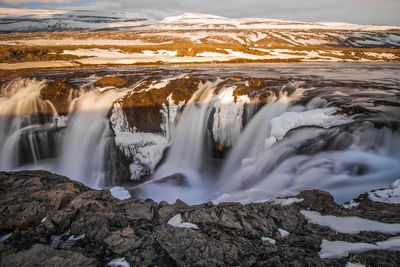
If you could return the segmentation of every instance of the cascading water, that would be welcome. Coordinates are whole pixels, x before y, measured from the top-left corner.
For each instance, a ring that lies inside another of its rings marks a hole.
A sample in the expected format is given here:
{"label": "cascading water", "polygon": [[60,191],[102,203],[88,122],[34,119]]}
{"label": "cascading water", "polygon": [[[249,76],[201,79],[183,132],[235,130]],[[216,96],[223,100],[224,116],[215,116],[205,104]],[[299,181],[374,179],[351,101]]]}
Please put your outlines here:
{"label": "cascading water", "polygon": [[[7,84],[1,88],[0,97],[0,170],[10,170],[16,167],[20,164],[19,145],[22,134],[28,133],[39,124],[51,124],[54,114],[57,112],[51,102],[40,98],[40,91],[45,84],[45,81],[40,81],[33,79],[17,79]],[[35,153],[32,149],[32,157],[35,158]],[[32,147],[35,145],[31,143],[30,146]]]}
{"label": "cascading water", "polygon": [[[303,75],[307,68],[303,68],[300,77],[285,80],[286,86],[280,81],[271,87],[261,88],[267,96],[275,95],[276,99],[262,107],[253,115],[246,109],[258,102],[252,93],[264,93],[244,85],[247,79],[237,78],[233,79],[223,74],[225,67],[221,67],[221,79],[211,82],[202,83],[182,110],[183,101],[176,103],[172,100],[175,92],[170,90],[159,111],[163,123],[160,132],[136,132],[135,125],[131,125],[119,99],[127,94],[134,100],[141,93],[133,87],[121,90],[111,87],[95,89],[92,79],[81,88],[79,98],[67,99],[71,103],[68,118],[59,117],[52,102],[42,99],[40,91],[47,82],[30,79],[18,79],[2,87],[0,98],[0,170],[9,170],[29,168],[50,170],[70,177],[96,188],[103,188],[115,184],[110,180],[109,163],[120,159],[119,164],[127,171],[126,175],[137,183],[137,197],[173,202],[178,198],[192,204],[211,200],[216,202],[227,201],[252,202],[296,193],[304,189],[320,188],[331,192],[337,202],[344,202],[366,191],[386,186],[399,177],[400,153],[398,79],[394,78],[387,84],[380,77],[373,79],[374,68],[367,68],[366,72],[371,72],[368,85],[360,88],[349,81],[349,87],[336,76],[326,81],[318,77]],[[168,83],[151,81],[148,88],[140,89],[158,96],[163,94],[162,87]],[[229,149],[222,160],[213,153],[220,148]],[[160,166],[156,167],[170,138],[168,153]],[[174,72],[175,77],[187,77],[184,69]],[[344,108],[354,105],[362,106],[349,111]],[[157,76],[166,82],[174,78]],[[250,72],[258,77],[266,73]],[[275,66],[282,72],[286,68]],[[202,76],[211,80],[216,77]],[[114,107],[111,117],[109,110]],[[213,148],[208,154],[208,146]],[[245,95],[236,95],[238,91]],[[243,91],[238,90],[241,84]]]}
{"label": "cascading water", "polygon": [[62,146],[58,169],[60,173],[82,182],[94,188],[100,188],[106,186],[105,181],[105,170],[106,152],[108,147],[113,140],[112,132],[109,126],[109,122],[107,118],[108,110],[112,106],[113,102],[124,95],[124,91],[109,90],[104,92],[94,91],[89,91],[73,101],[71,105],[69,125],[66,131]]}
{"label": "cascading water", "polygon": [[204,138],[206,130],[208,118],[211,111],[210,104],[214,94],[214,90],[219,81],[213,82],[208,82],[199,85],[199,88],[188,102],[180,118],[171,141],[171,147],[165,163],[158,168],[157,172],[153,175],[153,179],[157,179],[177,173],[181,173],[187,176],[191,184],[199,184],[199,174],[202,164],[202,159],[204,155]]}

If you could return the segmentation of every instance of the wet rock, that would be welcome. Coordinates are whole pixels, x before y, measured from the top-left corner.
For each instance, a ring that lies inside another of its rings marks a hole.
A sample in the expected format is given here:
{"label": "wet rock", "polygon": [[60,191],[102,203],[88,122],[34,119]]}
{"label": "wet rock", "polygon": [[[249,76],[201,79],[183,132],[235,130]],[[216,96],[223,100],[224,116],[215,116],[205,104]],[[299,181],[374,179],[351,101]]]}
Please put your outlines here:
{"label": "wet rock", "polygon": [[298,205],[305,208],[309,208],[323,213],[341,213],[341,210],[339,206],[335,203],[333,198],[331,194],[327,192],[322,190],[315,189],[313,190],[306,190],[297,195],[296,198],[303,199],[303,201],[296,204]]}
{"label": "wet rock", "polygon": [[68,114],[69,109],[70,101],[78,96],[78,91],[72,87],[72,86],[68,81],[64,80],[56,80],[58,81],[53,81],[47,84],[41,91],[41,95],[42,99],[50,101],[54,106],[59,114],[60,115],[64,115]]}
{"label": "wet rock", "polygon": [[107,76],[101,78],[95,82],[95,86],[100,87],[104,87],[113,86],[119,88],[128,87],[130,86],[132,82],[131,82],[127,79],[123,77],[117,76]]}
{"label": "wet rock", "polygon": [[187,102],[198,88],[200,82],[199,78],[191,77],[171,80],[166,84],[160,88],[148,90],[154,82],[160,82],[156,80],[152,82],[152,80],[145,82],[137,88],[135,88],[135,92],[126,95],[122,100],[122,108],[125,114],[130,127],[136,129],[141,132],[161,133],[162,116],[160,112],[163,104],[169,106],[169,101],[167,98],[171,95],[172,99],[176,105],[180,102]]}
{"label": "wet rock", "polygon": [[337,115],[344,114],[351,116],[351,115],[360,114],[368,112],[368,109],[365,108],[361,106],[350,106],[346,107],[341,107],[341,109],[335,112],[333,115]]}

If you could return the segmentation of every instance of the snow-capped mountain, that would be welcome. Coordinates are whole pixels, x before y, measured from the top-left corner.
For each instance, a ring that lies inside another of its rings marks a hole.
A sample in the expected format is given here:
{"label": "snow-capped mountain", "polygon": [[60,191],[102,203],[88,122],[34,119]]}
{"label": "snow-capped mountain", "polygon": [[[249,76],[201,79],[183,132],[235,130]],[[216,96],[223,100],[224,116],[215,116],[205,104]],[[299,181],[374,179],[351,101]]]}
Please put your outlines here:
{"label": "snow-capped mountain", "polygon": [[0,8],[0,32],[31,32],[54,31],[87,30],[91,30],[130,29],[146,25],[146,18],[139,14],[126,12],[79,10],[72,11],[60,10],[30,9]]}

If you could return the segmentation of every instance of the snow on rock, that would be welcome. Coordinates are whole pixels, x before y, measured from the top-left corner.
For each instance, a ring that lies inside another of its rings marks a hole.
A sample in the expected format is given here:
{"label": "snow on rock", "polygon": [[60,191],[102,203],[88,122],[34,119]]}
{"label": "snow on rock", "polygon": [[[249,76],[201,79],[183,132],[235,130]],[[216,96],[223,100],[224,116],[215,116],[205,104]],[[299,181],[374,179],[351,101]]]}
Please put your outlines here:
{"label": "snow on rock", "polygon": [[115,140],[116,144],[119,148],[128,158],[132,159],[132,164],[130,165],[131,175],[131,179],[134,180],[140,179],[142,176],[152,174],[156,165],[162,157],[164,149],[168,146],[168,142],[167,138],[158,134],[149,133],[129,132],[121,132],[116,134]]}
{"label": "snow on rock", "polygon": [[130,263],[124,258],[116,258],[118,259],[114,259],[107,264],[107,266],[112,267],[131,267]]}
{"label": "snow on rock", "polygon": [[276,240],[273,239],[268,237],[261,237],[262,242],[263,241],[267,241],[272,244],[276,244]]}
{"label": "snow on rock", "polygon": [[0,243],[4,242],[6,240],[13,235],[13,233],[10,233],[0,236]]}
{"label": "snow on rock", "polygon": [[365,265],[357,263],[355,263],[347,262],[345,266],[346,267],[365,267]]}
{"label": "snow on rock", "polygon": [[72,235],[66,240],[69,241],[75,241],[80,240],[84,238],[85,238],[85,234],[81,234],[83,235],[80,235],[76,237],[73,235]]}
{"label": "snow on rock", "polygon": [[278,229],[278,230],[280,234],[281,237],[287,237],[289,234],[289,232],[283,229],[279,228]]}
{"label": "snow on rock", "polygon": [[178,214],[174,216],[166,223],[169,225],[173,225],[171,226],[182,228],[199,229],[197,225],[190,223],[186,222],[182,222],[182,219],[181,214]]}
{"label": "snow on rock", "polygon": [[273,204],[278,204],[282,206],[286,206],[290,205],[294,203],[301,202],[305,199],[301,198],[289,198],[285,199],[280,198],[276,198],[269,201]]}
{"label": "snow on rock", "polygon": [[400,204],[400,179],[398,179],[389,186],[389,188],[385,189],[376,190],[368,193],[369,198],[373,201],[380,202],[395,204]]}
{"label": "snow on rock", "polygon": [[213,133],[214,141],[222,143],[225,147],[229,147],[233,145],[239,136],[242,128],[242,118],[245,104],[250,103],[250,99],[246,96],[237,97],[237,101],[235,103],[233,93],[236,88],[236,86],[226,88],[215,97],[214,104],[215,112],[213,118],[213,127],[212,129]]}
{"label": "snow on rock", "polygon": [[343,207],[347,209],[351,209],[358,206],[359,204],[360,203],[353,201],[355,200],[351,200],[351,201],[342,205]]}
{"label": "snow on rock", "polygon": [[374,243],[376,244],[364,243],[351,243],[343,241],[334,241],[322,240],[321,247],[319,254],[320,258],[339,258],[348,256],[351,252],[353,254],[361,253],[372,250],[383,250],[396,251],[400,251],[400,237],[395,237],[397,238],[392,238],[385,241],[379,242]]}
{"label": "snow on rock", "polygon": [[317,224],[322,226],[326,226],[337,232],[343,233],[354,234],[360,233],[362,231],[367,231],[380,232],[388,234],[395,234],[400,233],[400,224],[388,224],[361,218],[353,216],[345,217],[340,217],[328,215],[320,215],[320,213],[313,211],[309,211],[304,210],[300,211],[310,223]]}
{"label": "snow on rock", "polygon": [[110,191],[113,197],[117,198],[121,200],[123,200],[131,198],[131,195],[128,190],[124,189],[126,188],[116,186],[116,187],[111,188]]}
{"label": "snow on rock", "polygon": [[278,140],[283,139],[288,132],[293,129],[304,126],[316,126],[326,128],[332,127],[353,122],[353,119],[345,115],[332,115],[337,111],[337,107],[331,107],[329,108],[317,109],[300,112],[286,112],[282,114],[282,115],[271,120],[271,136],[273,136]]}

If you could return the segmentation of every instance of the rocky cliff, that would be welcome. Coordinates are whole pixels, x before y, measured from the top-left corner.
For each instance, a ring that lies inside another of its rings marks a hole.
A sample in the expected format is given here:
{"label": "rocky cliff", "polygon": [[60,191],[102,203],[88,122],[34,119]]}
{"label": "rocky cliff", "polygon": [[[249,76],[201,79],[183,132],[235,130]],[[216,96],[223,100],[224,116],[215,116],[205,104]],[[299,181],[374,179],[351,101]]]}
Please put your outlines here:
{"label": "rocky cliff", "polygon": [[[400,262],[400,253],[395,245],[398,239],[393,238],[400,230],[400,205],[372,201],[367,194],[362,195],[352,205],[338,206],[329,193],[318,190],[303,191],[295,197],[245,205],[237,203],[222,203],[216,206],[212,202],[190,207],[181,201],[171,204],[130,198],[122,200],[113,197],[110,190],[93,190],[68,178],[42,171],[23,171],[10,173],[0,173],[0,244],[1,266],[105,266],[156,266],[342,266],[348,262],[364,264],[368,266],[397,266]],[[344,219],[355,220],[350,228],[335,224]],[[338,243],[346,250],[331,249]],[[362,248],[354,249],[354,243]],[[324,223],[328,217],[330,223]]]}

